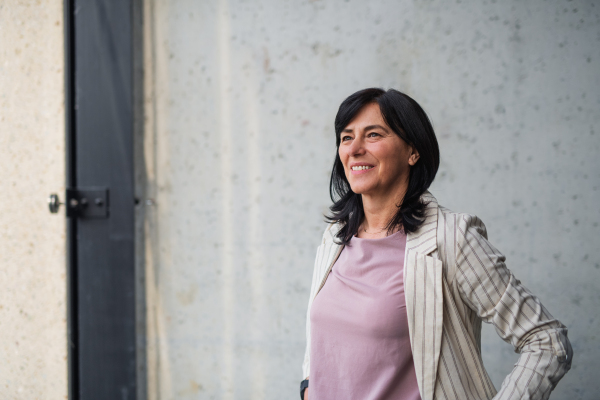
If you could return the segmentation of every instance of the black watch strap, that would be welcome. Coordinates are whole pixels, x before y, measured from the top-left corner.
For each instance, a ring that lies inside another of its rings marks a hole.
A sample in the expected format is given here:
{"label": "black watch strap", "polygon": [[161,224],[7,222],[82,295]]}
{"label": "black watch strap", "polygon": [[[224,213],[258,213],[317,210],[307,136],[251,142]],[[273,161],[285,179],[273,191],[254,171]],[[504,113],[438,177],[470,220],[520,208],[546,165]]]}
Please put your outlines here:
{"label": "black watch strap", "polygon": [[301,400],[304,400],[304,394],[306,389],[308,388],[309,384],[309,380],[307,379],[305,380],[303,380],[300,385],[300,392]]}

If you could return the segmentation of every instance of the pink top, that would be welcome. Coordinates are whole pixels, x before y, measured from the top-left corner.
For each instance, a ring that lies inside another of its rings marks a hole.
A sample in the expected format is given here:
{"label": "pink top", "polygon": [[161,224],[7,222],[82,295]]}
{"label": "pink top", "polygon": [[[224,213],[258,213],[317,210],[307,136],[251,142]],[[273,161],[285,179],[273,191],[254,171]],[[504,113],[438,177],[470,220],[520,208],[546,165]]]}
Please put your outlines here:
{"label": "pink top", "polygon": [[341,253],[323,287],[314,300],[311,310],[311,366],[309,390],[309,400],[355,399],[360,400],[420,400],[410,344],[403,281],[404,254],[407,236],[401,231],[381,239],[361,239],[354,236]]}

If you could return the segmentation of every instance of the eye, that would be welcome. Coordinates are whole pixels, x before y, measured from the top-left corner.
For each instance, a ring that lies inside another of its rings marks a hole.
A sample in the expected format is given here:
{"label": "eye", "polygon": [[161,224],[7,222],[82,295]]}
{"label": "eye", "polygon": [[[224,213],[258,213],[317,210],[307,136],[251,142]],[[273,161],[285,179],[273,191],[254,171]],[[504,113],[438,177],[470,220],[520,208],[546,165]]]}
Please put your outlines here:
{"label": "eye", "polygon": [[343,142],[351,139],[352,138],[348,135],[345,135],[341,137],[341,141]]}
{"label": "eye", "polygon": [[367,135],[367,137],[373,137],[382,136],[379,133],[375,132],[369,132]]}

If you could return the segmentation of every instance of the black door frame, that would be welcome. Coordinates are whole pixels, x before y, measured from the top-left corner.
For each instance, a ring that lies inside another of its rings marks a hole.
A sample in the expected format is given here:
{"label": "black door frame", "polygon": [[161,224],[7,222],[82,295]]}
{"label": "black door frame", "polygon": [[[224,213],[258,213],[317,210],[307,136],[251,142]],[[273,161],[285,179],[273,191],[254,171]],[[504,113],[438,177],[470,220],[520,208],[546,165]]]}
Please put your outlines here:
{"label": "black door frame", "polygon": [[[133,0],[64,0],[65,34],[65,103],[67,159],[67,187],[72,190],[93,189],[107,189],[108,199],[102,204],[95,204],[92,197],[86,207],[107,207],[107,217],[88,218],[84,212],[69,218],[67,223],[68,275],[68,334],[69,398],[73,400],[137,399],[135,266],[134,209],[134,161],[133,138],[134,125],[133,52]],[[67,195],[67,207],[82,207],[82,201],[77,205],[70,203]]]}

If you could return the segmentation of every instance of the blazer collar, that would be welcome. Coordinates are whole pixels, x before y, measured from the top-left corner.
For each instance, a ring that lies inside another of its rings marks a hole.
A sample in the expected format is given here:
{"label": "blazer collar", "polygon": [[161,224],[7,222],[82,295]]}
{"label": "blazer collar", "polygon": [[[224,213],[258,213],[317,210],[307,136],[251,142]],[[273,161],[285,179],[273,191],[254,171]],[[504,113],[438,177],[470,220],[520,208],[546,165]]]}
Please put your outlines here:
{"label": "blazer collar", "polygon": [[437,249],[437,233],[438,211],[438,203],[436,199],[429,191],[425,191],[420,199],[426,203],[425,215],[425,219],[423,222],[415,232],[409,232],[407,235],[406,248],[406,252],[413,251],[423,254],[429,254]]}
{"label": "blazer collar", "polygon": [[[415,232],[410,232],[407,234],[406,253],[410,250],[425,254],[429,254],[437,249],[437,235],[438,209],[439,208],[437,200],[429,191],[425,191],[421,196],[421,200],[426,203],[425,216],[425,220]],[[335,237],[342,225],[334,223],[327,228],[326,240],[333,242]]]}

